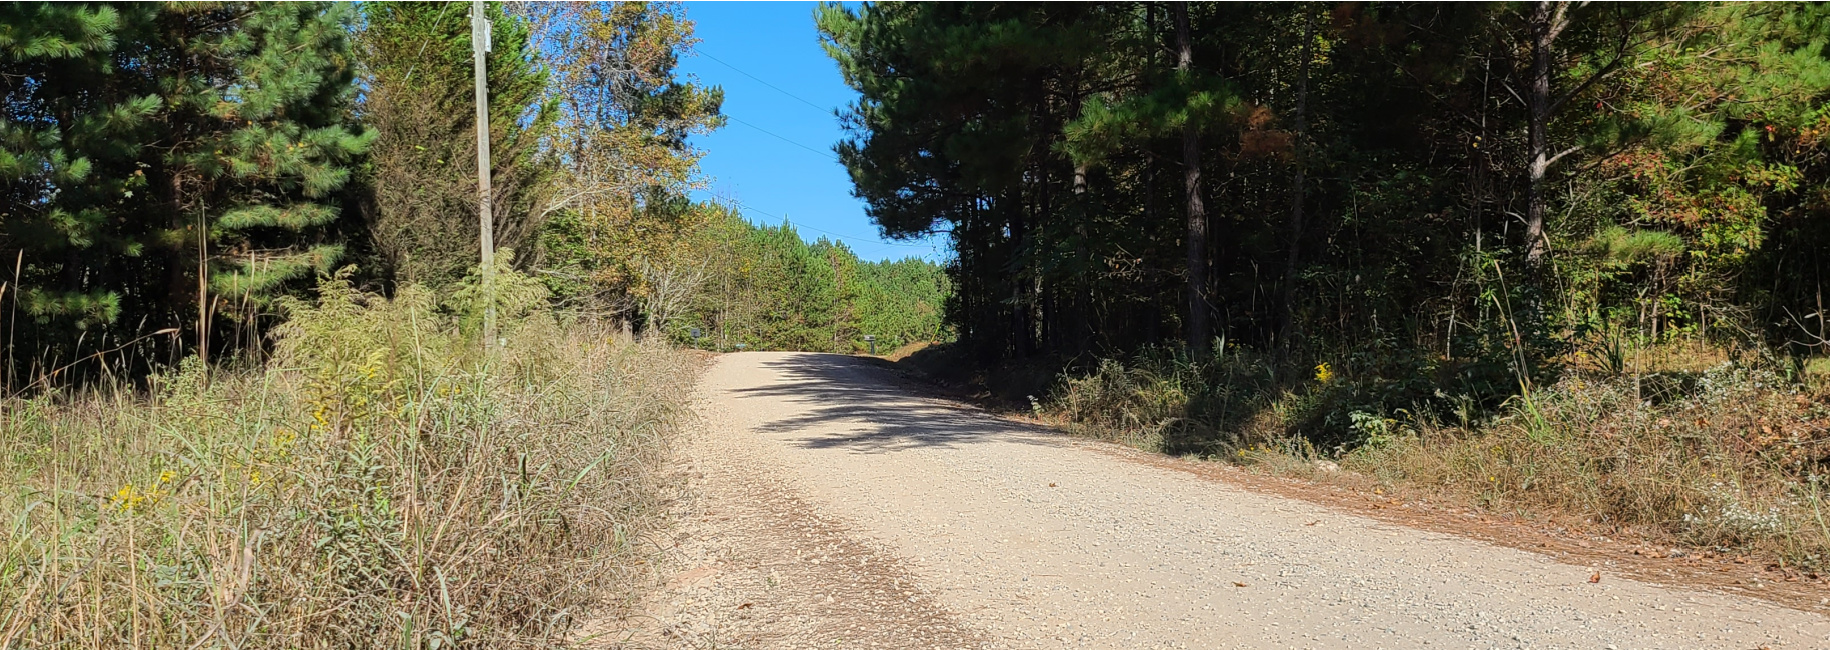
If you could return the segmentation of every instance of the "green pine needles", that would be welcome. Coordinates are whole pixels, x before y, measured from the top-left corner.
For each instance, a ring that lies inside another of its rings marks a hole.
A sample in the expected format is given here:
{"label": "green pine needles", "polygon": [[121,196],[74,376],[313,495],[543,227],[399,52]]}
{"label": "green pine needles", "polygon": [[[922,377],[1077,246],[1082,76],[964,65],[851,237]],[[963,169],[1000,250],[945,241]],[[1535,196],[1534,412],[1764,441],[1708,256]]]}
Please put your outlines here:
{"label": "green pine needles", "polygon": [[326,3],[95,6],[33,3],[0,7],[0,64],[12,71],[0,83],[8,100],[0,116],[0,247],[9,251],[18,276],[8,279],[29,319],[17,325],[47,362],[61,354],[73,354],[81,337],[128,338],[167,327],[206,328],[214,321],[235,322],[255,318],[281,291],[308,285],[315,274],[331,270],[346,258],[343,191],[372,137],[354,124],[351,109],[356,90],[350,40],[351,7]]}

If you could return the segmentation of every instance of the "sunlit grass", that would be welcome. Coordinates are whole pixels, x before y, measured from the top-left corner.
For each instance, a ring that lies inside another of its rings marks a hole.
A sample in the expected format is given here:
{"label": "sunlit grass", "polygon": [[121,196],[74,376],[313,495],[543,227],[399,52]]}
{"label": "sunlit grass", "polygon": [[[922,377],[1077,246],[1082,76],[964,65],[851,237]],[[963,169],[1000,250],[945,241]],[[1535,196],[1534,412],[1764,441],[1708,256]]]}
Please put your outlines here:
{"label": "sunlit grass", "polygon": [[1561,379],[1482,410],[1470,398],[1442,393],[1411,402],[1393,403],[1388,395],[1404,395],[1369,379],[1346,376],[1324,362],[1302,381],[1278,383],[1267,356],[1235,351],[1224,359],[1195,362],[1174,354],[1143,354],[1126,364],[1111,359],[1084,373],[1066,375],[1037,411],[1079,433],[1167,453],[1199,455],[1283,473],[1313,474],[1322,459],[1380,481],[1420,488],[1480,508],[1579,516],[1599,526],[1626,526],[1664,536],[1674,543],[1771,555],[1791,564],[1819,568],[1830,565],[1830,401],[1820,379],[1788,380],[1757,359],[1744,362],[1695,342],[1644,349],[1608,369],[1571,365]]}
{"label": "sunlit grass", "polygon": [[151,392],[113,385],[0,403],[0,541],[0,647],[450,647],[459,641],[483,647],[535,646],[562,641],[579,618],[626,595],[637,557],[632,543],[652,522],[659,467],[693,373],[686,358],[665,345],[634,342],[585,326],[562,327],[542,312],[506,325],[507,348],[487,363],[415,289],[391,301],[356,293],[333,280],[317,305],[297,305],[267,368],[213,373],[193,363],[157,378]]}

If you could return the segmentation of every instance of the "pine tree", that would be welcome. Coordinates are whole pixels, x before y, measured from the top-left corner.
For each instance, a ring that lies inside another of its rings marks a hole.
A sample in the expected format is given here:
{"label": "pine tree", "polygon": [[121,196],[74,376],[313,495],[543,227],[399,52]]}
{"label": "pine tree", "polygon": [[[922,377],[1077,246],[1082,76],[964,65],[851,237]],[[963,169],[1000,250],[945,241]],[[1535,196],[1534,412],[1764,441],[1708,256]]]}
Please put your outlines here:
{"label": "pine tree", "polygon": [[5,99],[0,111],[0,222],[9,264],[20,271],[9,293],[32,319],[52,331],[61,328],[88,330],[111,324],[122,315],[123,303],[118,277],[135,274],[145,256],[149,233],[138,223],[125,223],[119,218],[148,185],[137,137],[162,107],[157,94],[125,90],[116,52],[119,41],[145,39],[155,13],[148,8],[42,3],[13,3],[0,7],[0,65],[9,71],[0,80]]}
{"label": "pine tree", "polygon": [[347,6],[324,3],[189,5],[59,5],[31,3],[0,8],[0,53],[10,74],[0,77],[6,97],[0,166],[6,200],[5,247],[19,252],[19,306],[35,320],[37,344],[51,356],[91,334],[120,338],[169,326],[187,330],[207,346],[211,321],[251,319],[277,295],[342,261],[345,224],[339,193],[369,138],[350,122],[349,106],[355,90],[347,36],[352,15]]}

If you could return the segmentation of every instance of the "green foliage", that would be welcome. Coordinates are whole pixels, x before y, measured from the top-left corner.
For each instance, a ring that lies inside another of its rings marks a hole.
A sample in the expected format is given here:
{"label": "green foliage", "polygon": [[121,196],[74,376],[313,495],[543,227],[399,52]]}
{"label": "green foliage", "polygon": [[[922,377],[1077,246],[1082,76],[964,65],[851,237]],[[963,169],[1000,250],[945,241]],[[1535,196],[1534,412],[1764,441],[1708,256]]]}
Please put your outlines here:
{"label": "green foliage", "polygon": [[697,173],[702,151],[692,145],[689,136],[706,134],[723,125],[721,89],[680,74],[677,66],[696,40],[682,4],[661,2],[578,2],[570,3],[517,3],[515,11],[535,26],[535,45],[553,74],[546,96],[557,104],[560,119],[547,146],[566,162],[555,181],[558,198],[550,207],[555,217],[540,233],[542,247],[535,252],[556,295],[580,309],[618,312],[654,293],[646,272],[678,246],[680,238],[700,227],[707,212],[693,207],[689,192],[704,185]]}
{"label": "green foliage", "polygon": [[[358,35],[366,85],[361,108],[364,120],[380,135],[369,163],[367,214],[375,274],[404,283],[416,282],[443,289],[456,284],[479,259],[477,159],[471,28],[467,4],[405,2],[363,4],[364,24]],[[492,166],[492,211],[496,247],[532,252],[534,236],[553,202],[558,171],[554,153],[545,148],[560,116],[558,100],[548,95],[551,76],[537,49],[528,23],[492,1],[485,10],[493,25],[491,51],[486,55]]]}
{"label": "green foliage", "polygon": [[[1263,355],[1270,395],[1300,390],[1308,367],[1327,361],[1353,379],[1325,392],[1314,423],[1290,426],[1319,445],[1356,444],[1399,409],[1491,413],[1520,391],[1548,382],[1599,338],[1636,345],[1682,338],[1825,349],[1815,277],[1830,229],[1823,227],[1830,141],[1830,11],[1819,5],[1675,4],[1567,4],[1552,49],[1550,102],[1541,116],[1531,110],[1533,5],[1368,3],[1355,5],[1190,3],[1192,70],[1179,70],[1173,20],[1161,5],[825,4],[816,15],[826,46],[860,99],[846,114],[849,138],[837,148],[874,220],[892,235],[948,231],[954,248],[947,320],[979,362],[1047,360],[1077,376],[1104,373],[1086,359],[1150,353],[1188,327],[1183,125],[1197,125],[1208,218],[1206,303],[1217,333]],[[1525,216],[1543,207],[1546,241],[1526,241]],[[1528,251],[1547,242],[1550,263],[1539,265]]]}
{"label": "green foliage", "polygon": [[1654,264],[1669,263],[1685,252],[1685,243],[1680,237],[1666,232],[1656,231],[1630,231],[1616,225],[1596,234],[1587,247],[1607,262],[1617,265]]}
{"label": "green foliage", "polygon": [[668,435],[678,425],[693,374],[686,354],[589,328],[559,330],[545,308],[503,322],[517,336],[488,364],[423,286],[403,286],[393,299],[357,290],[342,276],[322,281],[315,299],[287,299],[288,323],[277,330],[276,357],[265,367],[213,370],[193,357],[153,380],[153,392],[112,384],[76,394],[0,401],[0,510],[8,516],[0,541],[0,616],[10,640],[25,646],[191,646],[218,643],[242,647],[544,647],[569,636],[585,611],[624,601],[644,570],[637,540],[650,533],[657,517]]}
{"label": "green foliage", "polygon": [[356,90],[348,34],[353,17],[351,7],[326,3],[109,6],[31,3],[0,8],[0,94],[0,219],[7,224],[0,247],[17,252],[18,279],[10,287],[32,324],[15,324],[24,344],[51,357],[73,353],[78,340],[118,340],[170,325],[193,330],[216,319],[199,317],[198,304],[223,320],[251,318],[275,296],[300,287],[344,258],[349,231],[338,195],[373,137],[354,125],[349,109]]}
{"label": "green foliage", "polygon": [[[703,271],[683,316],[668,325],[666,334],[686,343],[729,350],[740,343],[751,349],[851,352],[866,350],[865,334],[876,338],[878,352],[886,352],[905,344],[946,338],[942,308],[950,289],[941,268],[918,258],[878,262],[862,262],[845,245],[822,239],[808,244],[790,224],[756,227],[729,210],[704,205],[717,214],[674,263]],[[696,328],[703,338],[694,342],[689,334]]]}
{"label": "green foliage", "polygon": [[945,340],[948,336],[943,320],[943,310],[950,293],[950,285],[941,268],[930,262],[915,258],[901,260],[861,263],[857,267],[852,302],[856,331],[876,337],[879,350],[885,352],[913,343]]}

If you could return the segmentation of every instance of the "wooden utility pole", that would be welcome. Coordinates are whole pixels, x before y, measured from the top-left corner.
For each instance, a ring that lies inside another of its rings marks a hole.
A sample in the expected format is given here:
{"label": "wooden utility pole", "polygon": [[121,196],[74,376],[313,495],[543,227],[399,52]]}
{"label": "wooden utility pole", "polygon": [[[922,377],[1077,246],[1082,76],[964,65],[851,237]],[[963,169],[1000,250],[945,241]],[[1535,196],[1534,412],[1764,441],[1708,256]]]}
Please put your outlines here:
{"label": "wooden utility pole", "polygon": [[485,308],[482,338],[485,351],[496,347],[496,312],[494,282],[493,220],[492,209],[490,138],[488,114],[486,54],[491,51],[491,27],[485,15],[485,3],[481,0],[472,0],[472,31],[476,117],[478,173],[480,199],[479,210],[481,257],[481,275]]}

